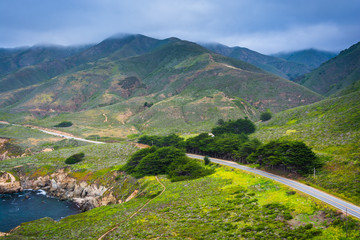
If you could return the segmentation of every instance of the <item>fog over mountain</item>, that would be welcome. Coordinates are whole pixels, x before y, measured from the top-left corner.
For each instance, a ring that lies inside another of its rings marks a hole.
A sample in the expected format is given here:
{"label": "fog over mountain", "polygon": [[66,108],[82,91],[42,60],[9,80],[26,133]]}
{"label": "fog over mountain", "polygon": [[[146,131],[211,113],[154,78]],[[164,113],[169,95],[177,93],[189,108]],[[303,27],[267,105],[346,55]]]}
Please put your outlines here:
{"label": "fog over mountain", "polygon": [[313,48],[330,51],[340,51],[357,42],[360,38],[360,17],[358,13],[360,9],[360,1],[327,1],[323,0],[313,1],[305,0],[300,3],[291,1],[286,2],[279,0],[272,1],[258,0],[230,0],[225,2],[216,0],[178,0],[170,1],[160,0],[152,1],[138,0],[134,1],[126,0],[101,0],[56,1],[38,0],[35,5],[32,1],[22,0],[0,2],[0,31],[4,33],[0,38],[0,47],[16,47],[26,45],[30,46],[40,43],[50,43],[68,45],[99,42],[109,36],[117,32],[134,33],[139,33],[161,39],[175,36],[179,38],[197,42],[217,42],[230,46],[239,46],[248,48],[264,54]]}

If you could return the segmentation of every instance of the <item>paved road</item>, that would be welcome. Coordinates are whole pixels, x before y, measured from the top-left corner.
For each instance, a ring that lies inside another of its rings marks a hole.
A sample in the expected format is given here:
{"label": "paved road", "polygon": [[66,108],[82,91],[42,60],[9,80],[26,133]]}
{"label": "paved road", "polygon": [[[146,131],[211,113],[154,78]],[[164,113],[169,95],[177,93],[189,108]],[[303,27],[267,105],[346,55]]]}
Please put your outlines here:
{"label": "paved road", "polygon": [[[209,158],[212,162],[232,167],[260,175],[276,181],[291,187],[295,189],[305,193],[316,198],[333,206],[345,212],[347,209],[347,213],[359,219],[360,219],[360,207],[357,206],[335,197],[319,190],[298,182],[282,177],[263,171],[256,169],[244,166],[234,162],[213,158]],[[188,157],[199,159],[203,159],[205,157],[199,155],[191,154],[187,154]]]}
{"label": "paved road", "polygon": [[[260,175],[276,181],[291,187],[295,189],[305,193],[318,199],[335,207],[340,210],[349,214],[359,219],[360,219],[360,207],[357,206],[335,197],[319,190],[298,182],[282,177],[263,171],[245,166],[234,162],[213,158],[209,158],[212,162],[232,167]],[[99,144],[104,144],[103,142],[95,141],[88,140],[84,139],[57,133],[45,130],[34,128],[45,133],[66,138],[71,139],[92,143]],[[188,157],[199,159],[203,159],[205,157],[199,155],[191,154],[187,154]],[[7,122],[2,124],[8,124]]]}
{"label": "paved road", "polygon": [[99,144],[104,144],[104,142],[94,141],[81,138],[70,136],[65,134],[61,134],[54,132],[41,129],[37,128],[33,128],[31,129],[35,129],[45,133],[61,137],[69,139],[72,139],[85,142]]}
{"label": "paved road", "polygon": [[[46,130],[35,127],[31,127],[31,129],[38,130],[47,134],[48,134],[52,135],[69,139],[74,139],[80,141],[91,143],[100,144],[104,144],[104,142],[94,141],[81,138],[70,136],[71,135],[61,134],[59,133]],[[0,121],[0,124],[12,125],[21,127],[25,127],[24,126],[17,124],[10,123],[5,121]]]}

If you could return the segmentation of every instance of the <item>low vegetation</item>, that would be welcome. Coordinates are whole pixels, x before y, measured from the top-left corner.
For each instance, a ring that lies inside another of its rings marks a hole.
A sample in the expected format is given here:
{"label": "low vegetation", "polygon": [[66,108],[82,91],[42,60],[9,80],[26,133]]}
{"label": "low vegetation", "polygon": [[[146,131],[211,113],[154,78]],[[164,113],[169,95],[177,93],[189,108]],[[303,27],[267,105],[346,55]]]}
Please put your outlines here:
{"label": "low vegetation", "polygon": [[280,140],[302,141],[313,150],[325,165],[320,169],[316,169],[316,177],[310,176],[302,180],[322,188],[322,189],[359,205],[360,201],[359,181],[360,181],[360,120],[359,106],[360,100],[359,88],[348,88],[333,97],[328,98],[320,102],[306,106],[292,109],[277,114],[269,121],[257,124],[258,130],[250,137],[257,138],[263,142],[268,143],[273,140],[282,139]]}
{"label": "low vegetation", "polygon": [[[126,143],[122,143],[96,144],[78,147],[66,148],[61,149],[50,152],[44,152],[29,156],[13,159],[8,159],[0,162],[0,169],[6,171],[10,171],[15,167],[20,165],[27,166],[32,169],[40,169],[44,166],[47,166],[55,170],[61,168],[71,166],[72,169],[78,171],[90,171],[94,172],[106,168],[118,167],[125,164],[130,157],[130,156],[138,149],[131,144]],[[69,165],[65,163],[65,159],[73,155],[82,152],[86,154],[82,161],[76,164]]]}
{"label": "low vegetation", "polygon": [[160,176],[161,181],[166,187],[166,191],[160,196],[156,198],[140,212],[130,219],[128,218],[148,201],[161,193],[162,187],[153,176],[140,179],[139,196],[126,203],[100,207],[83,213],[67,217],[57,222],[49,218],[45,218],[23,224],[6,239],[29,239],[34,238],[51,239],[97,239],[105,232],[117,225],[117,229],[107,235],[107,239],[153,239],[157,238],[178,239],[293,239],[305,240],[310,239],[346,239],[359,239],[359,222],[349,217],[347,224],[344,216],[330,208],[307,197],[300,194],[287,194],[290,189],[272,181],[261,177],[224,167],[217,167],[214,174],[193,180],[172,182],[166,178]]}
{"label": "low vegetation", "polygon": [[79,153],[75,154],[67,158],[65,161],[66,164],[74,164],[82,161],[85,156],[85,154],[83,153]]}

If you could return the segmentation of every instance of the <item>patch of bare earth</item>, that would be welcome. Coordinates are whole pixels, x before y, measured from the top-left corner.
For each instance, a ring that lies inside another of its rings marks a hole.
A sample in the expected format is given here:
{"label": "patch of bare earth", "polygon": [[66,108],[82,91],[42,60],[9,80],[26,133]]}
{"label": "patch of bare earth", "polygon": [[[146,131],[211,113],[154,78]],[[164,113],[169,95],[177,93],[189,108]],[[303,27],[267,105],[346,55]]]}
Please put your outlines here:
{"label": "patch of bare earth", "polygon": [[125,124],[125,122],[134,114],[129,110],[131,109],[127,109],[127,111],[123,113],[118,114],[116,118],[117,120],[123,124]]}
{"label": "patch of bare earth", "polygon": [[304,226],[309,223],[315,225],[313,226],[318,226],[323,224],[323,223],[327,224],[332,222],[332,219],[326,216],[326,213],[322,211],[317,211],[319,212],[316,212],[312,215],[307,217],[307,216],[301,214],[292,219],[288,221],[287,220],[288,224],[295,228],[296,227],[300,226]]}

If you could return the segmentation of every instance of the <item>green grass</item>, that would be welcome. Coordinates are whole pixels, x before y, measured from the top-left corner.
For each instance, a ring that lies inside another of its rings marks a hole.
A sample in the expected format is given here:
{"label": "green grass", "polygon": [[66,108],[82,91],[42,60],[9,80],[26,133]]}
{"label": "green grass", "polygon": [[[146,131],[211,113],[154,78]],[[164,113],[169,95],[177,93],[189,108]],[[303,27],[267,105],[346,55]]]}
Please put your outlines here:
{"label": "green grass", "polygon": [[275,139],[301,140],[311,147],[322,158],[325,163],[324,169],[319,169],[316,179],[309,177],[306,180],[327,190],[338,195],[346,198],[357,204],[360,204],[359,180],[360,166],[360,112],[359,110],[360,96],[358,91],[345,95],[326,99],[320,102],[306,106],[288,110],[277,114],[270,121],[258,124],[258,131],[251,136],[256,137],[265,142]]}
{"label": "green grass", "polygon": [[337,56],[326,62],[316,69],[310,73],[299,79],[299,82],[310,89],[324,95],[329,96],[351,85],[360,79],[360,42],[355,44],[349,48],[343,51]]}
{"label": "green grass", "polygon": [[[291,235],[295,239],[327,239],[332,235],[335,240],[345,236],[345,221],[331,208],[326,206],[298,193],[293,195],[286,194],[291,190],[270,180],[225,167],[218,167],[215,174],[196,180],[177,182],[171,182],[164,178],[160,178],[167,188],[164,194],[155,199],[139,213],[130,219],[128,218],[148,200],[158,195],[162,189],[153,176],[139,180],[141,184],[139,197],[123,204],[106,206],[94,209],[84,213],[67,217],[57,222],[47,218],[25,223],[6,239],[37,239],[41,238],[62,239],[97,239],[108,230],[119,224],[118,228],[107,236],[107,239],[243,239],[275,239],[280,237],[290,239]],[[348,239],[355,239],[359,237],[359,221],[349,220]],[[309,223],[313,225],[309,230],[303,226]]]}
{"label": "green grass", "polygon": [[25,152],[25,149],[29,149],[32,151],[39,151],[43,149],[42,145],[51,145],[58,141],[62,141],[62,138],[43,133],[37,130],[31,129],[26,127],[10,125],[0,124],[0,137],[3,137],[13,139],[13,143],[21,147]]}
{"label": "green grass", "polygon": [[131,154],[137,150],[133,145],[126,143],[114,143],[112,144],[107,144],[91,145],[79,147],[61,149],[50,152],[46,152],[26,157],[5,160],[0,162],[0,169],[5,170],[10,170],[14,167],[20,165],[30,165],[32,169],[38,169],[45,165],[53,167],[57,169],[67,166],[64,160],[74,154],[82,152],[85,154],[84,160],[79,163],[71,165],[72,169],[76,170],[97,171],[104,168],[108,168],[125,164]]}

